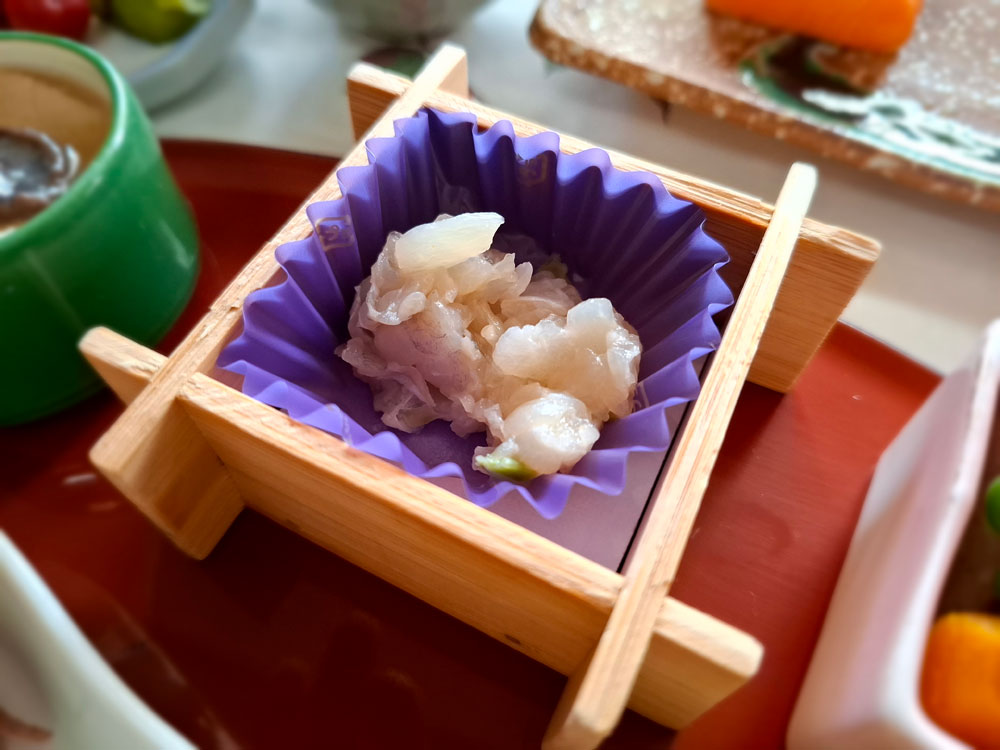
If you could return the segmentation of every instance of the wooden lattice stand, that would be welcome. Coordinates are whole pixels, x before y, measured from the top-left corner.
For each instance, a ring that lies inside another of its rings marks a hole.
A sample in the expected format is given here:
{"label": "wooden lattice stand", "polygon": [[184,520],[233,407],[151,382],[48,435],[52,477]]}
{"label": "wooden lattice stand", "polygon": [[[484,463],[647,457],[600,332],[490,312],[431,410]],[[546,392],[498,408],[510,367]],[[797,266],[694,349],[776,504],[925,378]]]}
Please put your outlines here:
{"label": "wooden lattice stand", "polygon": [[[80,344],[84,354],[128,407],[90,452],[93,463],[184,552],[200,559],[209,553],[245,505],[571,678],[544,742],[550,748],[593,748],[614,729],[626,705],[667,726],[682,727],[744,683],[757,669],[763,650],[752,637],[667,596],[742,386],[746,380],[783,392],[790,389],[878,257],[878,246],[866,238],[803,218],[817,180],[812,166],[794,164],[775,206],[634,158],[610,152],[616,168],[653,172],[671,193],[704,208],[708,230],[733,257],[724,274],[737,297],[720,346],[703,373],[703,388],[683,429],[625,573],[618,574],[440,488],[242,394],[214,368],[218,353],[239,329],[243,303],[249,293],[272,282],[280,271],[273,253],[279,245],[306,237],[312,230],[303,206],[247,264],[168,359],[105,329],[93,329]],[[354,130],[362,138],[338,168],[367,164],[364,140],[392,135],[392,121],[411,116],[423,107],[474,113],[482,127],[510,119],[517,134],[530,135],[544,128],[469,100],[465,51],[445,45],[413,82],[364,64],[353,69],[348,84]],[[335,170],[305,203],[340,198]],[[563,136],[560,149],[569,154],[591,145]]]}

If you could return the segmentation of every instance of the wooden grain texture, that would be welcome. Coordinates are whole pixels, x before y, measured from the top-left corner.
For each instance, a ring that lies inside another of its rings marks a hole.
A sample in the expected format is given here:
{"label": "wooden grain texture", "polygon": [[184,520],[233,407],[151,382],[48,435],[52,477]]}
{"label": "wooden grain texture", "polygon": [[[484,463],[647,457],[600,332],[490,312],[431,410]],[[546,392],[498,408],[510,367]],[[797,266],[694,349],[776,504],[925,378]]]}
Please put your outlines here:
{"label": "wooden grain texture", "polygon": [[[328,549],[557,670],[567,674],[597,638],[621,584],[621,576],[493,514],[367,454],[351,449],[337,438],[309,428],[200,374],[181,392],[181,400],[227,466],[248,505]],[[682,726],[738,687],[757,670],[762,650],[754,638],[668,597],[658,611],[647,663],[640,675],[632,703],[634,709],[666,725]],[[122,384],[123,399],[140,391],[167,358],[103,327],[91,330],[80,345],[88,359],[109,382]]]}
{"label": "wooden grain texture", "polygon": [[[622,582],[621,576],[484,509],[245,396],[199,373],[183,389],[179,399],[228,467],[248,505],[328,549],[556,670],[569,673],[597,640]],[[670,726],[683,726],[739,686],[756,671],[762,652],[755,639],[675,600],[661,599],[656,614],[652,649],[655,655],[640,677],[632,705],[652,719]]]}
{"label": "wooden grain texture", "polygon": [[99,327],[90,330],[79,343],[79,349],[88,362],[115,393],[121,401],[127,404],[134,400],[148,383],[152,377],[166,362],[166,357],[135,342],[107,328]]}
{"label": "wooden grain texture", "polygon": [[[873,138],[878,128],[855,134],[841,122],[819,116],[807,117],[747,84],[741,65],[762,45],[772,44],[785,33],[705,11],[704,0],[542,0],[529,32],[533,45],[550,60],[611,80],[663,100],[728,121],[758,133],[791,143],[930,194],[1000,211],[1000,183],[987,158],[970,159],[969,152],[926,149],[919,153],[922,144],[905,138],[908,122],[902,121],[894,140]],[[962,0],[940,0],[924,4],[914,35],[896,56],[828,46],[821,53],[829,66],[845,79],[886,98],[885,106],[914,107],[949,118],[936,128],[970,137],[970,127],[984,146],[1000,136],[1000,82],[984,62],[994,52],[999,11],[991,3]],[[970,170],[966,164],[978,162],[976,170]]]}
{"label": "wooden grain texture", "polygon": [[[862,283],[879,255],[880,245],[872,239],[809,219],[803,223],[797,247],[748,378],[752,382],[783,393],[790,390]],[[768,224],[774,207],[760,200],[641,159],[607,149],[614,166],[625,171],[646,171],[656,175],[673,195],[699,205],[706,212],[708,232],[725,246],[733,261],[722,272],[734,292],[738,295]],[[364,114],[362,125],[371,117],[376,117],[411,85],[407,79],[367,64],[358,64],[350,73],[352,109]],[[528,135],[547,130],[542,126],[446,93],[436,92],[426,100],[428,106],[446,112],[468,111],[476,116],[481,127],[488,127],[500,120],[510,120],[519,134]],[[560,149],[566,153],[575,153],[593,147],[588,142],[560,135]]]}
{"label": "wooden grain texture", "polygon": [[780,194],[771,221],[694,406],[671,463],[650,506],[650,514],[626,574],[625,581],[603,633],[593,653],[572,674],[545,738],[546,750],[589,750],[596,747],[613,731],[625,709],[646,654],[657,614],[676,572],[735,406],[780,288],[816,184],[816,170],[809,165],[794,164]]}
{"label": "wooden grain texture", "polygon": [[[353,133],[356,140],[361,140],[368,129],[381,117],[396,98],[396,94],[387,98],[372,97],[368,91],[364,80],[364,73],[356,74],[357,69],[365,70],[371,66],[365,63],[358,63],[351,70],[347,79],[347,88]],[[470,96],[467,58],[463,55],[441,79],[437,89],[466,99]],[[410,83],[408,79],[403,79],[407,81],[407,89]]]}
{"label": "wooden grain texture", "polygon": [[[241,319],[243,301],[250,292],[267,284],[279,270],[273,253],[279,245],[308,236],[313,231],[304,210],[312,202],[339,198],[338,169],[367,163],[366,146],[361,141],[278,232],[239,273],[150,382],[91,450],[90,457],[95,466],[186,553],[200,559],[210,552],[242,508],[238,490],[222,464],[174,400],[179,389],[193,373],[211,370],[222,348]],[[412,86],[390,106],[383,119],[373,124],[367,138],[392,135],[392,120],[410,115],[422,106],[424,98],[444,82],[460,86],[467,57],[462,49],[445,44],[429,61]]]}

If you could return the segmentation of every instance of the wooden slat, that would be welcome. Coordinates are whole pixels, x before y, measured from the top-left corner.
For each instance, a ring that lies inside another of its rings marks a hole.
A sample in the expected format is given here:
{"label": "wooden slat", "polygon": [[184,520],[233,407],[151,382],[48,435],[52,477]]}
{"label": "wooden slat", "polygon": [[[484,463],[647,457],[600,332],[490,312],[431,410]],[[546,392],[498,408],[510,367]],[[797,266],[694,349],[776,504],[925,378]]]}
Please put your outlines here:
{"label": "wooden slat", "polygon": [[148,383],[152,377],[166,362],[166,357],[139,344],[107,328],[99,327],[90,330],[79,343],[79,348],[88,362],[123,402],[127,404],[134,400]]}
{"label": "wooden slat", "polygon": [[[373,98],[368,95],[364,83],[356,81],[353,75],[348,75],[347,88],[353,133],[356,140],[361,140],[368,129],[381,117],[396,98],[403,93],[402,89],[392,96]],[[470,96],[467,59],[463,57],[441,81],[436,89],[466,99]],[[405,81],[407,90],[411,84],[411,81],[400,78]],[[362,63],[363,67],[369,67]]]}
{"label": "wooden slat", "polygon": [[651,505],[650,516],[604,632],[591,656],[572,674],[546,736],[546,750],[591,750],[610,734],[621,718],[648,650],[650,637],[656,618],[677,569],[738,398],[776,298],[815,187],[816,173],[812,166],[795,163],[789,173],[759,251],[690,416],[689,429],[684,431],[658,492]]}
{"label": "wooden slat", "polygon": [[[797,248],[747,380],[776,391],[786,392],[792,387],[870,271],[881,249],[873,239],[808,219],[803,224]],[[733,262],[722,272],[735,294],[740,290],[768,225],[774,207],[757,199],[677,171],[612,150],[607,150],[615,167],[628,171],[644,170],[657,176],[672,194],[699,205],[707,214],[706,228],[729,252]],[[410,86],[409,80],[364,63],[356,65],[349,74],[352,112],[357,112],[360,124],[382,112],[398,96]],[[530,135],[547,129],[542,126],[442,92],[436,92],[426,100],[429,107],[448,112],[468,111],[476,116],[481,127],[488,127],[500,120],[510,120],[519,134]],[[560,135],[561,151],[572,154],[593,147],[580,139]]]}
{"label": "wooden slat", "polygon": [[[621,576],[517,525],[318,430],[302,424],[200,373],[183,388],[179,399],[231,472],[248,506],[429,603],[564,674],[572,670],[597,640],[623,580]],[[654,655],[643,670],[632,699],[633,708],[668,726],[683,726],[741,685],[758,668],[761,646],[753,638],[673,599],[660,598],[650,647]]]}
{"label": "wooden slat", "polygon": [[[374,457],[349,449],[341,440],[301,424],[200,374],[181,392],[181,400],[224,461],[247,503],[280,523],[564,674],[569,673],[598,638],[623,577],[429,483],[404,473]],[[648,658],[632,698],[632,707],[661,723],[681,727],[738,687],[757,670],[761,646],[750,637],[673,599],[665,598],[657,616]],[[109,382],[122,384],[122,398],[140,392],[166,358],[103,327],[90,331],[80,345],[88,359]],[[384,482],[392,480],[393,490],[385,493]]]}
{"label": "wooden slat", "polygon": [[[197,558],[206,556],[242,508],[239,492],[220,461],[175,402],[176,393],[192,374],[211,369],[228,338],[241,319],[243,299],[252,291],[267,284],[279,270],[273,253],[279,245],[308,236],[312,230],[305,212],[306,204],[341,197],[336,175],[340,168],[368,163],[364,142],[358,144],[273,238],[248,263],[215,302],[206,316],[196,325],[149,384],[91,450],[90,457],[95,466],[186,553]],[[388,108],[382,119],[372,125],[368,138],[392,135],[392,120],[412,115],[441,83],[461,81],[466,60],[463,49],[445,44],[429,61],[412,86]]]}

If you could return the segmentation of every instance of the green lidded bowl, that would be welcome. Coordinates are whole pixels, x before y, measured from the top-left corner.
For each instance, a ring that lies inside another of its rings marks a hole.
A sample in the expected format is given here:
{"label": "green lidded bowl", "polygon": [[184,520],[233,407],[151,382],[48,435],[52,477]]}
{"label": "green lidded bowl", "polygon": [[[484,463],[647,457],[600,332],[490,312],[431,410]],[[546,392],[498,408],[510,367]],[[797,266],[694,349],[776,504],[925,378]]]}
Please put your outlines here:
{"label": "green lidded bowl", "polygon": [[77,350],[77,342],[89,328],[102,324],[138,341],[152,345],[166,333],[190,299],[198,271],[198,237],[192,215],[167,168],[152,127],[122,75],[91,49],[64,39],[31,33],[0,32],[0,69],[12,68],[67,80],[96,94],[110,103],[110,127],[106,139],[91,162],[63,195],[28,221],[0,237],[0,425],[17,424],[50,414],[78,401],[100,388],[99,380]]}

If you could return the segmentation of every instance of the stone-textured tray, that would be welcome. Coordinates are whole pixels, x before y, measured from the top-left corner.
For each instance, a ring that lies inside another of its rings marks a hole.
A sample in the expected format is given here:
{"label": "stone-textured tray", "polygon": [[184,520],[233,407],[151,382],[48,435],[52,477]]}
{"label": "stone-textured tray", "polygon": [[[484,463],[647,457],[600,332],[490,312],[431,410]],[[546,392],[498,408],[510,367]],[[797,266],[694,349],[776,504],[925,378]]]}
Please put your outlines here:
{"label": "stone-textured tray", "polygon": [[[999,61],[996,42],[1000,35],[1000,7],[985,0],[927,0],[912,37],[898,55],[883,55],[822,45],[705,11],[703,0],[543,0],[530,31],[533,42],[548,58],[610,79],[668,101],[702,111],[879,174],[911,187],[994,210],[1000,210],[1000,78],[994,74]],[[786,61],[776,69],[768,60],[780,48]],[[817,61],[826,75],[808,72]]]}

